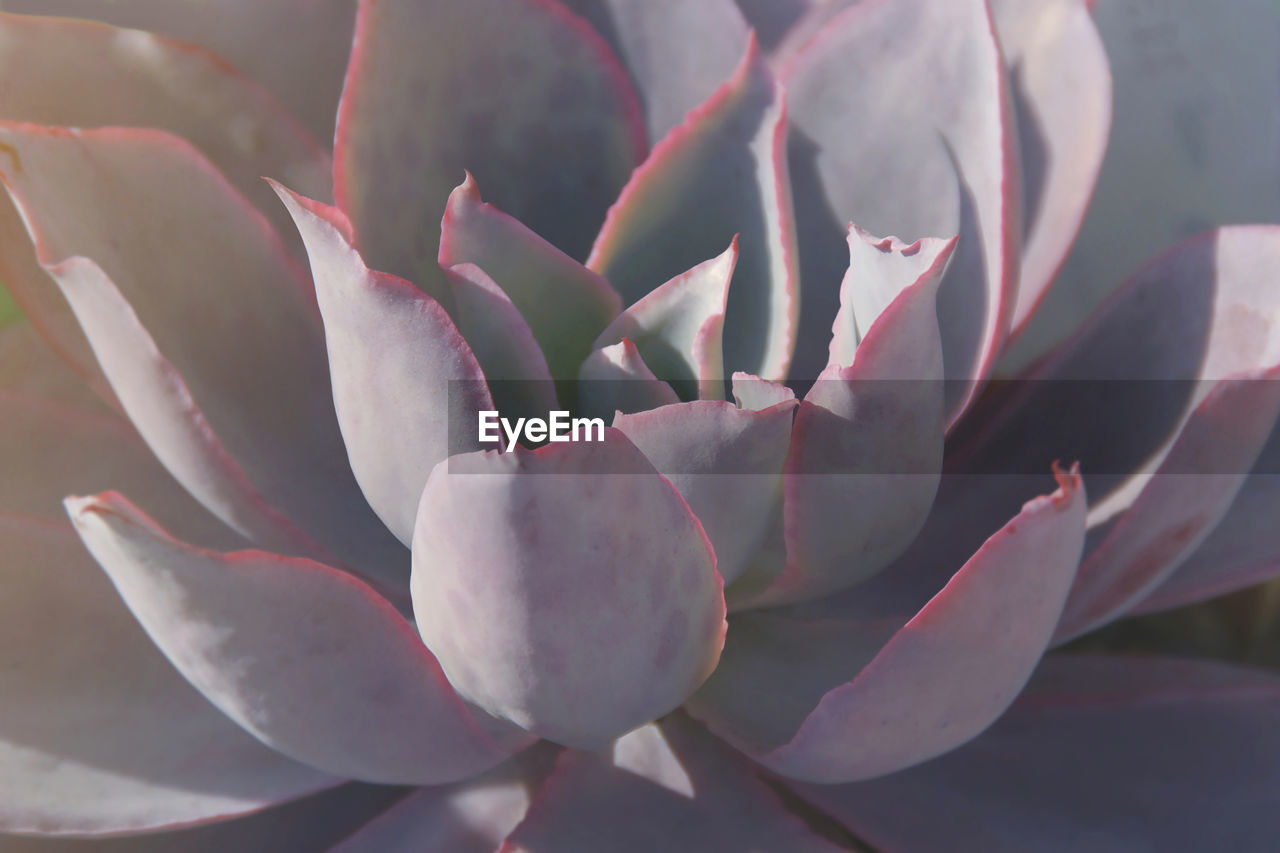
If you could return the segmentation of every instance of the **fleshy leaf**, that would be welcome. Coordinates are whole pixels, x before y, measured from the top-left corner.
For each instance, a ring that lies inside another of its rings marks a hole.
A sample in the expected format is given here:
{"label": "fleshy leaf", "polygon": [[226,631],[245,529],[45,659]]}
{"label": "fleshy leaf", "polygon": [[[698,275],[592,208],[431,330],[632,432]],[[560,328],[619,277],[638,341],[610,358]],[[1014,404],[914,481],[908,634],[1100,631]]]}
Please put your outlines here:
{"label": "fleshy leaf", "polygon": [[101,366],[110,378],[134,424],[161,462],[207,508],[243,537],[292,553],[322,555],[328,552],[269,503],[218,437],[201,410],[195,405],[191,390],[140,323],[136,313],[100,267],[81,257],[74,257],[48,269],[58,283],[94,347]]}
{"label": "fleshy leaf", "polygon": [[738,0],[740,6],[768,3],[771,8],[791,6],[794,10],[794,16],[785,33],[781,34],[771,51],[771,58],[777,66],[785,66],[800,52],[811,45],[817,35],[835,19],[861,0]]}
{"label": "fleshy leaf", "polygon": [[702,0],[693,4],[684,0],[565,0],[565,5],[587,19],[608,42],[631,76],[643,107],[650,139],[660,139],[683,120],[687,112],[711,95],[715,88],[732,75],[748,37],[748,28],[733,0]]}
{"label": "fleshy leaf", "polygon": [[1016,150],[1009,93],[985,0],[960,0],[939,4],[924,0],[869,0],[836,15],[780,73],[793,111],[790,157],[805,286],[794,376],[814,378],[827,358],[821,347],[836,307],[835,282],[845,267],[840,239],[846,223],[854,221],[877,233],[960,234],[959,247],[939,296],[946,378],[960,381],[949,383],[947,411],[953,422],[988,373],[1009,328],[1017,278],[1018,187]]}
{"label": "fleshy leaf", "polygon": [[491,451],[458,456],[436,466],[423,492],[414,539],[412,593],[420,632],[461,694],[482,708],[560,744],[593,747],[676,708],[713,670],[723,642],[724,604],[713,552],[699,523],[679,495],[620,431],[606,428],[603,442],[552,443],[538,450]]}
{"label": "fleshy leaf", "polygon": [[[545,357],[524,319],[509,298],[485,272],[473,264],[460,264],[444,270],[452,294],[455,319],[459,330],[468,343],[487,382],[496,406],[500,411],[520,416],[543,416],[557,407],[555,390]],[[455,385],[455,394],[462,389]]]}
{"label": "fleshy leaf", "polygon": [[721,400],[724,396],[725,377],[722,344],[726,303],[739,254],[736,236],[728,249],[718,256],[697,265],[655,289],[625,310],[597,338],[593,347],[600,350],[626,339],[633,342],[647,365],[656,370],[656,375],[676,388],[684,388],[699,399]]}
{"label": "fleshy leaf", "polygon": [[1078,474],[1059,472],[1060,490],[1026,504],[1021,513],[990,538],[921,611],[895,632],[893,623],[826,623],[751,614],[735,616],[720,666],[687,707],[716,733],[774,771],[793,778],[828,783],[872,778],[933,758],[976,736],[1004,711],[1021,690],[1051,638],[1077,566],[1084,540],[1085,497]]}
{"label": "fleshy leaf", "polygon": [[1280,416],[1280,367],[1261,374],[1220,382],[1193,412],[1155,473],[1145,480],[1139,496],[1090,551],[1081,568],[1056,636],[1058,643],[1117,618],[1165,580],[1212,530],[1230,507]]}
{"label": "fleshy leaf", "polygon": [[1206,662],[1063,656],[1046,659],[1022,698],[989,731],[952,754],[893,776],[844,786],[790,785],[798,794],[876,848],[910,853],[959,848],[995,853],[1073,853],[1080,850],[1267,850],[1280,832],[1280,813],[1270,806],[1280,794],[1280,727],[1276,727],[1280,682],[1273,673]]}
{"label": "fleshy leaf", "polygon": [[0,514],[0,574],[5,592],[0,598],[0,732],[0,832],[89,835],[137,832],[232,817],[337,784],[340,780],[294,762],[255,741],[211,705],[176,673],[133,619],[66,523]]}
{"label": "fleshy leaf", "polygon": [[844,849],[812,833],[753,772],[746,762],[684,717],[677,715],[629,733],[614,743],[611,752],[565,752],[530,807],[528,815],[501,849],[503,853],[649,853],[656,850],[707,851],[751,850],[755,853],[835,853]]}
{"label": "fleshy leaf", "polygon": [[63,521],[61,501],[68,493],[117,487],[130,489],[144,503],[155,508],[158,514],[203,544],[234,547],[244,542],[192,498],[158,462],[130,424],[109,410],[83,408],[39,399],[33,395],[0,390],[0,466],[6,473],[0,480],[0,512]]}
{"label": "fleshy leaf", "polygon": [[[1269,272],[1280,265],[1280,230],[1270,226],[1240,226],[1210,232],[1173,247],[1138,271],[1072,338],[1011,382],[994,386],[950,438],[947,467],[952,479],[944,478],[932,517],[916,543],[892,569],[893,583],[859,591],[863,601],[906,600],[905,607],[918,606],[946,581],[937,572],[946,553],[969,550],[1037,487],[1038,471],[1055,459],[1080,460],[1091,497],[1091,525],[1104,507],[1113,518],[1137,497],[1144,480],[1134,472],[1153,472],[1185,425],[1187,416],[1218,380],[1271,367],[1280,360],[1280,328],[1274,321],[1280,301]],[[1198,471],[1202,474],[1248,470],[1247,463]],[[1198,453],[1234,453],[1231,447],[1205,447]]]}
{"label": "fleshy leaf", "polygon": [[612,208],[592,250],[587,266],[604,273],[629,305],[673,277],[723,250],[736,233],[741,235],[741,251],[726,311],[724,361],[728,371],[745,370],[773,379],[784,379],[793,348],[798,305],[795,235],[784,148],[786,127],[784,96],[752,37],[735,75],[655,146],[648,160],[638,168]]}
{"label": "fleshy leaf", "polygon": [[552,376],[557,379],[572,378],[590,351],[592,342],[617,314],[622,303],[607,281],[578,263],[492,204],[483,203],[471,174],[449,196],[442,223],[438,260],[446,268],[462,263],[473,263],[491,276],[523,316],[545,354]]}
{"label": "fleshy leaf", "polygon": [[1078,232],[1097,181],[1111,126],[1111,78],[1106,53],[1085,0],[992,0],[992,11],[1005,60],[1016,117],[1022,172],[1023,246],[1017,298],[1012,320],[1014,334],[1020,330],[1048,290]]}
{"label": "fleshy leaf", "polygon": [[354,8],[353,0],[222,0],[216,3],[163,0],[4,0],[0,4],[6,11],[96,19],[118,26],[153,31],[199,44],[218,53],[218,64],[238,69],[262,84],[306,124],[315,137],[328,143],[333,137],[334,119],[351,42]]}
{"label": "fleshy leaf", "polygon": [[79,534],[145,630],[179,671],[223,712],[274,749],[329,772],[375,782],[426,785],[465,778],[500,763],[508,754],[482,732],[408,622],[371,588],[347,574],[315,562],[254,551],[221,553],[199,550],[174,540],[117,493],[67,500],[68,512]]}
{"label": "fleshy leaf", "polygon": [[349,782],[326,790],[228,820],[181,826],[140,835],[133,834],[87,840],[80,838],[55,838],[36,836],[5,836],[5,853],[204,853],[257,850],[268,844],[273,850],[324,850],[344,838],[406,793],[401,787]]}
{"label": "fleshy leaf", "polygon": [[1095,499],[1114,489],[1176,435],[1197,397],[1206,394],[1212,381],[1269,367],[1280,361],[1280,293],[1270,284],[1270,272],[1280,261],[1280,228],[1273,226],[1235,226],[1208,232],[1174,246],[1144,265],[1067,341],[975,410],[971,425],[955,434],[957,470],[1010,472],[1034,470],[1053,458],[1077,458],[1097,472],[1090,487]]}
{"label": "fleshy leaf", "polygon": [[727,586],[740,576],[759,547],[781,503],[781,474],[788,445],[795,402],[791,399],[759,412],[734,407],[725,402],[695,401],[614,417],[613,426],[627,436],[680,493],[699,519],[715,551],[718,570]]}
{"label": "fleshy leaf", "polygon": [[204,546],[239,547],[244,541],[194,500],[159,463],[131,424],[104,404],[24,323],[0,332],[0,471],[0,512],[66,522],[61,500],[69,493],[101,490],[113,487],[130,489],[144,504],[153,507],[163,521]]}
{"label": "fleshy leaf", "polygon": [[427,850],[454,853],[493,853],[524,816],[532,798],[533,790],[550,771],[558,750],[543,742],[480,776],[454,785],[422,788],[409,795],[332,849],[330,853],[422,853]]}
{"label": "fleshy leaf", "polygon": [[347,462],[326,373],[323,334],[310,283],[288,256],[269,224],[191,146],[163,132],[140,129],[66,130],[11,125],[0,127],[0,141],[14,149],[22,168],[0,166],[7,192],[22,212],[42,263],[63,289],[127,413],[164,465],[213,513],[260,544],[289,553],[333,553],[346,564],[386,579],[403,578],[405,554],[365,503]]}
{"label": "fleshy leaf", "polygon": [[1273,431],[1257,462],[1227,512],[1200,546],[1186,558],[1154,592],[1135,607],[1133,612],[1140,613],[1170,608],[1219,595],[1266,580],[1280,573],[1280,538],[1274,535],[1274,523],[1280,504],[1280,424]]}
{"label": "fleshy leaf", "polygon": [[[583,21],[549,0],[360,0],[355,43],[338,119],[334,183],[339,204],[355,225],[356,245],[371,265],[422,284],[440,275],[436,265],[437,229],[449,194],[466,169],[477,176],[499,206],[574,258],[583,258],[608,206],[645,150],[641,115],[630,82],[603,40]],[[513,287],[478,258],[460,257],[450,263],[477,262],[521,306]]]}
{"label": "fleshy leaf", "polygon": [[[258,175],[285,176],[311,194],[328,194],[330,157],[274,100],[219,59],[189,45],[143,32],[122,30],[91,22],[0,13],[0,78],[9,81],[0,97],[0,120],[64,126],[143,126],[164,129],[191,142],[277,225],[286,224]],[[108,400],[112,398],[107,384],[70,310],[33,255],[21,218],[8,199],[0,197],[0,276],[39,328]],[[6,165],[17,170],[20,160]]]}
{"label": "fleshy leaf", "polygon": [[631,340],[624,338],[616,344],[595,350],[581,366],[577,387],[579,408],[589,416],[609,419],[615,411],[627,413],[640,412],[680,402],[680,398],[671,386],[656,377],[648,367],[636,346]]}
{"label": "fleshy leaf", "polygon": [[279,227],[288,223],[260,176],[268,173],[317,195],[328,196],[332,162],[325,150],[275,99],[216,56],[187,43],[153,33],[113,27],[90,21],[0,13],[0,36],[7,47],[0,55],[0,74],[12,81],[0,98],[0,120],[45,125],[86,127],[131,126],[156,128],[186,139],[222,171],[228,180]]}
{"label": "fleshy leaf", "polygon": [[936,238],[927,238],[909,244],[894,237],[878,238],[851,222],[848,235],[849,265],[840,285],[840,308],[833,323],[827,366],[847,367],[853,364],[856,347],[868,334],[874,323],[903,291],[926,276],[940,281],[955,247],[956,239],[948,241]]}
{"label": "fleshy leaf", "polygon": [[735,372],[732,376],[731,386],[734,399],[739,408],[761,411],[777,404],[795,399],[795,393],[789,387],[742,372]]}
{"label": "fleshy leaf", "polygon": [[[798,407],[784,474],[784,528],[787,563],[772,585],[753,604],[774,604],[815,598],[862,581],[881,570],[908,546],[928,516],[941,471],[945,420],[941,346],[936,299],[956,241],[904,244],[857,234],[851,236],[852,261],[843,288],[843,304],[829,351],[835,359],[819,377]],[[870,314],[875,316],[849,362],[841,363],[854,336]]]}
{"label": "fleshy leaf", "polygon": [[[1239,0],[1228,14],[1198,0],[1170,0],[1152,5],[1117,2],[1098,3],[1092,13],[1110,64],[1114,87],[1114,110],[1105,156],[1087,214],[1058,279],[1007,361],[1019,368],[1072,333],[1133,269],[1171,244],[1218,225],[1280,221],[1280,183],[1258,177],[1275,172],[1280,139],[1280,78],[1275,71],[1280,58],[1280,9],[1270,0]],[[1078,111],[1069,119],[1085,125]]]}
{"label": "fleshy leaf", "polygon": [[369,269],[345,237],[345,219],[337,209],[304,199],[278,186],[279,195],[293,215],[308,250],[326,334],[334,400],[352,468],[368,502],[391,531],[407,546],[411,540],[418,498],[433,466],[451,454],[476,448],[477,412],[494,408],[484,376],[470,348],[440,304],[405,280]]}

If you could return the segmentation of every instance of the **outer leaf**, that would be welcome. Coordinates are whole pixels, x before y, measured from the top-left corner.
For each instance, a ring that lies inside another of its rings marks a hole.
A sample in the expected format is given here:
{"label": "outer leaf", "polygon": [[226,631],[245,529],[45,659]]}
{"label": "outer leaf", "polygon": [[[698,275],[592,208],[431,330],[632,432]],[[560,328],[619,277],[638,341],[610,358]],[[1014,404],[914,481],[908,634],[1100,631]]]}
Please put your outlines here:
{"label": "outer leaf", "polygon": [[[956,434],[957,471],[1014,473],[1033,470],[1054,457],[1079,458],[1096,472],[1093,493],[1100,498],[1176,436],[1192,405],[1207,393],[1211,382],[1239,373],[1265,369],[1280,361],[1280,326],[1275,319],[1280,296],[1271,285],[1269,273],[1280,260],[1280,227],[1238,226],[1210,231],[1172,247],[1143,266],[1069,339],[973,413],[972,427]],[[1106,420],[1093,416],[1099,406],[1110,413]],[[1117,433],[1116,423],[1127,424],[1124,433]]]}
{"label": "outer leaf", "polygon": [[220,58],[193,45],[153,33],[118,28],[90,21],[0,13],[0,35],[6,47],[0,54],[0,74],[13,81],[0,98],[0,120],[62,126],[142,126],[165,130],[186,139],[214,164],[279,227],[288,223],[260,176],[267,173],[319,196],[329,195],[331,157],[279,102]]}
{"label": "outer leaf", "polygon": [[[582,257],[609,204],[645,151],[644,133],[633,90],[605,43],[585,23],[552,0],[426,0],[360,0],[354,49],[338,121],[335,175],[337,201],[354,222],[358,247],[373,266],[423,284],[436,274],[436,231],[449,192],[468,169],[489,189],[498,205],[573,257]],[[480,263],[514,299],[514,292],[498,273]]]}
{"label": "outer leaf", "polygon": [[355,783],[347,783],[326,791],[231,820],[190,826],[152,833],[86,840],[25,836],[3,836],[6,853],[175,853],[222,853],[229,850],[320,850],[340,839],[405,793],[403,788]]}
{"label": "outer leaf", "polygon": [[129,423],[106,409],[78,407],[42,400],[32,395],[0,390],[0,465],[6,473],[0,481],[0,512],[62,521],[61,499],[70,492],[115,487],[130,488],[140,499],[202,543],[233,547],[244,542],[199,505],[161,466]]}
{"label": "outer leaf", "polygon": [[1036,499],[980,548],[939,594],[875,652],[887,628],[876,623],[826,625],[766,616],[736,616],[721,665],[687,707],[715,732],[769,768],[792,778],[828,783],[864,779],[896,771],[947,752],[978,734],[1003,712],[1025,684],[1052,635],[1076,569],[1083,543],[1085,500],[1078,474],[1058,472],[1061,488],[1052,495]]}
{"label": "outer leaf", "polygon": [[[796,192],[798,227],[806,288],[795,376],[815,377],[824,360],[822,334],[836,309],[835,291],[822,284],[836,281],[844,266],[839,238],[847,222],[854,221],[878,233],[961,234],[960,248],[940,295],[946,377],[953,380],[982,380],[987,374],[1008,330],[1016,290],[1017,163],[1011,106],[1001,59],[985,0],[962,0],[941,4],[920,0],[868,0],[836,16],[781,72],[794,111],[789,163]],[[962,381],[950,386],[947,411],[954,421],[977,387]]]}
{"label": "outer leaf", "polygon": [[719,84],[731,76],[748,37],[748,26],[732,0],[704,0],[695,4],[676,0],[566,0],[565,4],[588,20],[611,46],[631,76],[643,106],[650,139],[660,139],[683,120],[687,112],[707,98]]}
{"label": "outer leaf", "polygon": [[51,834],[93,834],[134,832],[231,817],[339,783],[337,779],[295,763],[253,740],[201,697],[167,663],[122,605],[67,525],[0,514],[0,572],[5,592],[0,598],[0,738],[0,831]]}
{"label": "outer leaf", "polygon": [[1109,0],[1092,10],[1114,79],[1114,115],[1105,157],[1089,212],[1055,286],[1010,361],[1020,366],[1072,332],[1133,269],[1163,248],[1216,225],[1280,221],[1280,184],[1257,177],[1275,172],[1280,141],[1280,80],[1274,71],[1280,58],[1280,10],[1271,0],[1241,0],[1224,16],[1217,7],[1192,0],[1148,4],[1137,0]]}
{"label": "outer leaf", "polygon": [[798,303],[795,234],[784,149],[786,114],[784,96],[752,38],[733,78],[718,89],[655,147],[649,158],[635,173],[612,208],[591,252],[588,266],[605,274],[629,304],[636,301],[663,282],[717,253],[739,233],[743,248],[726,312],[725,364],[728,371],[745,370],[776,379],[784,378],[794,345]]}
{"label": "outer leaf", "polygon": [[286,0],[222,0],[218,2],[173,2],[169,0],[1,0],[0,7],[7,11],[97,19],[119,26],[148,30],[195,42],[215,51],[227,63],[261,82],[295,114],[301,118],[316,137],[327,142],[332,139],[334,119],[351,42],[354,0],[306,0],[305,4]]}
{"label": "outer leaf", "polygon": [[277,185],[279,195],[291,212],[307,247],[325,326],[334,401],[352,469],[368,501],[386,525],[406,546],[411,540],[417,501],[432,467],[447,455],[476,448],[477,411],[494,408],[479,363],[442,306],[405,280],[368,269],[346,238],[345,218],[336,209],[302,198]]}
{"label": "outer leaf", "polygon": [[[330,158],[275,100],[218,59],[194,47],[165,38],[84,21],[0,14],[0,78],[9,81],[0,97],[0,120],[83,127],[110,125],[148,126],[167,130],[190,141],[266,214],[282,225],[281,212],[257,176],[270,173],[287,179],[314,195],[328,194]],[[108,400],[112,396],[83,335],[59,293],[33,255],[20,217],[7,198],[0,198],[0,275],[38,327]]]}
{"label": "outer leaf", "polygon": [[499,853],[647,853],[654,850],[755,851],[762,853],[834,853],[841,848],[813,834],[752,772],[750,766],[683,717],[677,715],[627,734],[613,745],[611,753],[565,752],[531,806],[529,813]]}
{"label": "outer leaf", "polygon": [[559,380],[574,375],[586,357],[597,334],[616,316],[622,304],[609,283],[542,239],[516,220],[490,204],[483,203],[474,180],[468,174],[465,182],[451,192],[444,215],[439,251],[439,264],[446,268],[461,263],[473,263],[491,276],[523,316],[547,358],[552,375]]}
{"label": "outer leaf", "polygon": [[875,847],[912,853],[942,849],[1006,853],[1031,849],[1053,853],[1083,850],[1268,850],[1280,829],[1280,818],[1270,805],[1280,793],[1278,707],[1280,684],[1273,674],[1215,664],[1186,661],[1062,657],[1046,660],[1025,694],[991,730],[958,751],[917,768],[876,780],[845,786],[794,786],[804,797]]}
{"label": "outer leaf", "polygon": [[93,498],[68,498],[67,509],[80,535],[143,627],[182,674],[220,709],[255,736],[284,753],[329,772],[375,782],[429,784],[465,778],[499,763],[508,755],[481,731],[409,624],[388,603],[360,581],[322,564],[253,551],[224,554],[198,550],[174,540],[119,495],[108,493]]}
{"label": "outer leaf", "polygon": [[194,497],[241,536],[291,553],[326,555],[324,548],[266,501],[246,472],[218,437],[192,398],[191,390],[169,361],[164,358],[131,307],[104,272],[90,260],[78,256],[48,268],[66,296],[96,350],[101,366],[113,380],[126,410],[157,457]]}
{"label": "outer leaf", "polygon": [[[1183,418],[1218,378],[1267,366],[1274,356],[1269,319],[1276,310],[1268,271],[1280,262],[1279,232],[1269,227],[1224,228],[1178,245],[1144,267],[1070,340],[1008,385],[995,387],[950,438],[948,464],[932,516],[910,550],[883,576],[837,604],[837,610],[876,614],[913,612],[946,582],[945,554],[971,549],[1037,487],[1043,466],[1055,459],[1080,459],[1094,503],[1091,525],[1123,511],[1139,493],[1145,480],[1130,476],[1135,470],[1153,471],[1184,425]],[[1213,474],[1216,463],[1192,464],[1182,470]],[[1247,471],[1247,464],[1230,464],[1217,472]],[[1228,443],[1213,453],[1235,453]]]}
{"label": "outer leaf", "polygon": [[1224,516],[1199,546],[1165,578],[1158,588],[1133,609],[1139,613],[1165,609],[1226,593],[1270,578],[1280,571],[1280,543],[1275,535],[1274,522],[1280,502],[1280,424],[1273,431],[1257,462]]}
{"label": "outer leaf", "polygon": [[423,491],[414,541],[413,599],[420,632],[460,692],[482,708],[556,742],[576,746],[596,746],[679,705],[707,676],[718,658],[724,635],[723,583],[714,569],[714,556],[699,523],[679,495],[620,432],[606,428],[603,443],[550,444],[537,451],[485,452],[459,456],[437,466]]}
{"label": "outer leaf", "polygon": [[696,392],[698,399],[723,400],[725,381],[722,341],[726,303],[739,254],[736,236],[728,249],[718,256],[697,265],[660,286],[626,309],[598,337],[593,347],[601,349],[626,340],[633,341],[646,363],[657,368],[657,374],[667,382]]}
{"label": "outer leaf", "polygon": [[6,473],[0,480],[0,512],[65,522],[61,501],[68,493],[119,486],[136,493],[145,504],[155,507],[160,517],[204,545],[235,547],[244,541],[206,511],[165,471],[130,424],[99,401],[87,386],[23,323],[0,332],[0,469]]}
{"label": "outer leaf", "polygon": [[1166,580],[1210,533],[1230,507],[1280,414],[1280,366],[1268,372],[1218,384],[1211,393],[1194,411],[1162,463],[1130,507],[1091,550],[1081,568],[1055,639],[1062,641],[1117,618]]}
{"label": "outer leaf", "polygon": [[[850,235],[851,259],[830,351],[833,360],[799,405],[784,474],[785,569],[755,603],[791,602],[817,597],[864,580],[883,568],[911,542],[928,515],[939,479],[945,423],[942,354],[935,300],[956,240],[904,245],[894,239],[877,240],[864,233]],[[867,331],[849,362],[842,361],[859,326]]]}
{"label": "outer leaf", "polygon": [[716,554],[718,570],[727,586],[740,576],[762,544],[766,532],[780,509],[782,469],[789,441],[795,401],[791,399],[761,411],[743,410],[723,402],[695,401],[614,417],[613,426],[627,436],[682,495],[704,528]]}
{"label": "outer leaf", "polygon": [[1111,77],[1106,53],[1084,0],[993,0],[991,5],[1008,72],[1017,121],[1021,166],[1024,216],[1021,272],[1012,323],[1015,334],[1025,325],[1060,268],[1078,232],[1097,181],[1111,126]]}
{"label": "outer leaf", "polygon": [[31,230],[40,260],[63,288],[128,414],[168,469],[208,508],[234,528],[281,551],[317,554],[309,538],[364,572],[402,578],[403,552],[364,503],[345,458],[325,369],[322,333],[309,282],[290,260],[269,225],[189,145],[159,131],[108,129],[73,131],[10,125],[0,130],[0,141],[14,148],[23,167],[3,169],[4,182]]}

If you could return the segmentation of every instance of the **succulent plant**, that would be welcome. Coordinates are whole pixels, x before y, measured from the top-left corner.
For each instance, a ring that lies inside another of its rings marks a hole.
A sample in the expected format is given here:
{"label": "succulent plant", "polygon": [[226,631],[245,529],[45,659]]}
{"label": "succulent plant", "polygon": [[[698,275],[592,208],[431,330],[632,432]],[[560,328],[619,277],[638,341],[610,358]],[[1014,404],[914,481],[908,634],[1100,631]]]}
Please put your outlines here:
{"label": "succulent plant", "polygon": [[[1275,461],[1280,458],[1280,226],[1223,223],[1278,220],[1275,4],[1057,0],[192,0],[19,0],[0,13],[0,272],[27,317],[0,337],[0,555],[0,846],[9,849],[452,851],[1267,850],[1280,835],[1280,675],[1224,663],[1061,650],[1104,624],[1246,587],[1280,572]],[[478,428],[495,418],[600,421],[579,440],[484,442]]]}

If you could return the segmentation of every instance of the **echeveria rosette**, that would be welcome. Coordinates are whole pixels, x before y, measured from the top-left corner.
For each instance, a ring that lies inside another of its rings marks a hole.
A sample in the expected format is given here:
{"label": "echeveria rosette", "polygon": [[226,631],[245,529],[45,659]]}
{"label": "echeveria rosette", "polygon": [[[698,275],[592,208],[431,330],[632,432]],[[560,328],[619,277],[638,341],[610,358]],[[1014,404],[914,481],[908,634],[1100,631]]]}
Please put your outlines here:
{"label": "echeveria rosette", "polygon": [[[0,273],[31,321],[0,333],[0,554],[0,829],[7,849],[51,850],[54,836],[138,836],[69,843],[75,849],[830,851],[858,842],[892,850],[1265,849],[1278,826],[1280,677],[1224,664],[1045,652],[1111,621],[1236,589],[1280,572],[1274,475],[1280,405],[1280,227],[1228,226],[1180,241],[1192,221],[1273,220],[1280,210],[1240,181],[1268,137],[1200,125],[1213,103],[1180,107],[1140,35],[1155,26],[1192,54],[1194,27],[1235,17],[1196,5],[1113,0],[1093,15],[1084,0],[750,2],[725,0],[276,0],[222,4],[62,0],[1,3],[0,24]],[[1135,262],[1120,221],[1154,257],[1016,383],[983,389],[1014,340],[1033,341],[1044,296]],[[475,440],[479,411],[541,414],[559,405],[609,418],[603,441],[495,451]],[[1133,139],[1183,132],[1198,189],[1157,210],[1124,210],[1123,199],[1183,185],[1180,157],[1152,166]],[[1277,12],[1260,0],[1239,8],[1256,32],[1276,32]],[[1107,150],[1113,81],[1104,44],[1114,60],[1118,141]],[[1161,392],[1109,396],[1099,383]],[[1228,67],[1248,86],[1253,60]]]}

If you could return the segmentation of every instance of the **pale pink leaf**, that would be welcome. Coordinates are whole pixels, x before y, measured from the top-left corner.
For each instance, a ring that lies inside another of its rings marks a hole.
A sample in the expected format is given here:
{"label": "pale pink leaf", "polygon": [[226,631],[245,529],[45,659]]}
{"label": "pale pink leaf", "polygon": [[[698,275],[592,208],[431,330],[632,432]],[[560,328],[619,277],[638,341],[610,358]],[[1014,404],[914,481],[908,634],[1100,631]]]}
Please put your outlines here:
{"label": "pale pink leaf", "polygon": [[68,512],[80,536],[142,626],[178,670],[216,706],[259,739],[283,753],[334,774],[382,783],[429,784],[465,779],[501,762],[509,753],[488,737],[451,687],[436,661],[394,607],[363,582],[318,562],[254,551],[223,553],[197,549],[173,539],[119,494],[108,493],[94,497],[67,499]]}
{"label": "pale pink leaf", "polygon": [[437,465],[424,489],[414,538],[413,599],[420,633],[462,695],[489,712],[556,742],[581,747],[595,747],[678,706],[713,670],[723,642],[724,604],[713,553],[700,524],[679,495],[620,431],[606,428],[602,441],[549,444],[539,450],[489,451],[458,456]]}

